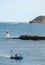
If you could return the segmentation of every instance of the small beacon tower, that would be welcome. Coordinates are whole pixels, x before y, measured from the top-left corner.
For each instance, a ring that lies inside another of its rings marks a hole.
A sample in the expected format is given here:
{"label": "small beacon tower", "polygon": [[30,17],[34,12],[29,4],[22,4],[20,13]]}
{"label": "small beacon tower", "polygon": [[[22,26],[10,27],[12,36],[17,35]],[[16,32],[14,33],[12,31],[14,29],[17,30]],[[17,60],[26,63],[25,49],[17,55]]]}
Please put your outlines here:
{"label": "small beacon tower", "polygon": [[8,29],[6,31],[6,38],[9,38],[10,36]]}

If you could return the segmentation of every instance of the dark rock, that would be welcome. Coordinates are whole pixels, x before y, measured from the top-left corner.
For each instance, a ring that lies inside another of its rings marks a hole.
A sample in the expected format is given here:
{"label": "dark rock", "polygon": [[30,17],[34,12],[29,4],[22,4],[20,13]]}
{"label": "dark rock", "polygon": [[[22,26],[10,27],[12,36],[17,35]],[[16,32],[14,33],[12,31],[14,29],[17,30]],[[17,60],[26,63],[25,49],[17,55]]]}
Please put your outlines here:
{"label": "dark rock", "polygon": [[45,36],[34,36],[30,35],[32,36],[28,35],[22,35],[18,38],[24,40],[45,40]]}

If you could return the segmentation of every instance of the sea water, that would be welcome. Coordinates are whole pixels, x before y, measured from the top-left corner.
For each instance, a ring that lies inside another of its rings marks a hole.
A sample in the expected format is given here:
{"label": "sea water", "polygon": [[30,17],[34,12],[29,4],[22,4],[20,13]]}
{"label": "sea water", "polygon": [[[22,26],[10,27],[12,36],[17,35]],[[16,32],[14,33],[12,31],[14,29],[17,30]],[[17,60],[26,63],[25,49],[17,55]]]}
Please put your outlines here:
{"label": "sea water", "polygon": [[[10,35],[10,37],[16,37],[17,35],[17,37],[24,34],[31,35],[41,35],[45,36],[45,24],[34,24],[20,23],[16,24],[12,23],[0,23],[0,65],[45,65],[45,40],[35,40],[37,41],[31,40],[27,40],[13,39],[8,39],[4,38],[6,37],[6,31],[8,28]],[[23,57],[23,59],[21,60],[13,60],[15,59],[11,60],[10,58],[11,54],[10,51],[12,50],[13,51],[12,54],[13,55],[17,54],[16,53],[20,54],[21,53]]]}

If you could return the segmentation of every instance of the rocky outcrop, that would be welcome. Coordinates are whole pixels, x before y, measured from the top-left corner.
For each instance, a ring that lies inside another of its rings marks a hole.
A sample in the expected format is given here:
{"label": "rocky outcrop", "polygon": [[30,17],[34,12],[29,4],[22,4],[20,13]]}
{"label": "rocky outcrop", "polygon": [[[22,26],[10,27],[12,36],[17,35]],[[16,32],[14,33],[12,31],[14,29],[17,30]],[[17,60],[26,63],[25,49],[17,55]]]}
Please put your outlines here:
{"label": "rocky outcrop", "polygon": [[45,36],[38,36],[26,35],[22,35],[18,38],[24,40],[45,40]]}
{"label": "rocky outcrop", "polygon": [[45,16],[39,16],[37,17],[28,23],[45,23]]}

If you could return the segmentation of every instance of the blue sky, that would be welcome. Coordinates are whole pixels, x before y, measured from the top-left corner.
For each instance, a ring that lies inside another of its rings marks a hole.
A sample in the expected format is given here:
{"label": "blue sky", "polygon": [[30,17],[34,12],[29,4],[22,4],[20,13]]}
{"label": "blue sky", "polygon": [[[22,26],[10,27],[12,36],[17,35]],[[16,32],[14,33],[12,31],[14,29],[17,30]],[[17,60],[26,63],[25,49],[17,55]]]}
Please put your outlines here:
{"label": "blue sky", "polygon": [[28,22],[36,17],[40,15],[44,15],[45,17],[45,0],[0,0],[0,22]]}

